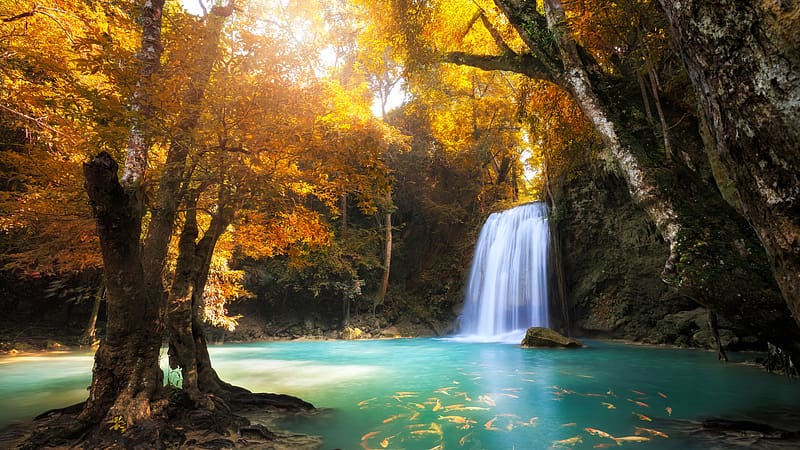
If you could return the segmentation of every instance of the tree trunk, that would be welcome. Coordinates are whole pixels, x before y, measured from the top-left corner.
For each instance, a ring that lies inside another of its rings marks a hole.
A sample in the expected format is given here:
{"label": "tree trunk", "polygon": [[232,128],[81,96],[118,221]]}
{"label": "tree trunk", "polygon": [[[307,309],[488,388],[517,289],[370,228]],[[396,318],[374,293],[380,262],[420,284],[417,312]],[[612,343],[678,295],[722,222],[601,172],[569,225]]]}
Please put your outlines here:
{"label": "tree trunk", "polygon": [[729,361],[721,339],[719,332],[717,315],[714,311],[709,309],[708,311],[708,323],[711,334],[714,340],[717,353],[719,361],[720,360],[725,362]]}
{"label": "tree trunk", "polygon": [[672,201],[661,188],[655,178],[655,168],[643,165],[641,156],[634,153],[633,149],[640,144],[631,142],[622,142],[617,132],[617,126],[602,103],[589,78],[589,74],[579,56],[576,44],[566,27],[566,17],[559,1],[553,0],[545,0],[548,26],[557,42],[564,71],[553,75],[559,85],[570,94],[602,140],[607,150],[616,162],[628,184],[629,191],[634,201],[645,209],[653,220],[664,238],[670,244],[671,256],[666,266],[665,275],[670,276],[674,271],[674,264],[678,257],[678,236],[683,228]]}
{"label": "tree trunk", "polygon": [[[715,186],[709,185],[696,167],[664,164],[666,160],[653,157],[659,153],[652,137],[646,139],[627,133],[619,135],[617,130],[641,129],[626,112],[609,107],[606,99],[625,98],[624,92],[615,91],[617,83],[607,79],[593,86],[570,33],[564,31],[566,20],[559,1],[545,0],[548,22],[558,42],[563,64],[562,85],[572,96],[600,136],[622,172],[634,202],[647,212],[670,247],[670,254],[661,277],[679,292],[739,323],[750,324],[755,333],[785,342],[796,339],[797,330],[793,329],[790,337],[787,331],[786,314],[774,293],[774,282],[764,269],[765,263],[757,241],[748,226],[722,198]],[[702,142],[696,129],[686,136],[684,155],[701,154]]]}
{"label": "tree trunk", "polygon": [[669,137],[669,127],[665,118],[660,99],[658,78],[653,67],[649,60],[647,62],[649,77],[653,98],[659,118],[659,119],[665,152],[665,157],[668,162],[672,160],[673,151],[672,150]]}
{"label": "tree trunk", "polygon": [[643,105],[645,110],[645,114],[647,118],[648,123],[653,127],[655,126],[648,95],[644,80],[639,70],[635,70],[635,74],[640,90]]}
{"label": "tree trunk", "polygon": [[[180,188],[191,174],[186,163],[192,143],[192,135],[199,121],[202,103],[214,64],[218,59],[220,41],[224,24],[234,10],[230,3],[227,7],[215,6],[205,18],[204,28],[197,51],[198,59],[194,64],[187,89],[184,94],[181,111],[171,138],[165,167],[161,179],[144,249],[145,261],[149,269],[147,283],[149,291],[158,296],[163,290],[163,274],[169,242],[172,235],[178,206],[185,194]],[[197,190],[192,198],[187,199],[186,219],[178,243],[179,253],[174,276],[167,293],[170,366],[181,368],[183,390],[196,405],[213,408],[213,403],[204,395],[210,392],[201,389],[198,354],[207,354],[204,337],[201,341],[202,348],[198,348],[196,334],[202,333],[201,322],[195,319],[202,307],[203,282],[198,293],[198,277],[204,272],[207,277],[208,269],[203,270],[204,258],[197,254],[198,246],[196,242],[199,234],[196,217]],[[206,231],[205,239],[212,230]]]}
{"label": "tree trunk", "polygon": [[384,271],[382,281],[379,292],[373,307],[373,317],[376,313],[377,306],[385,304],[385,298],[388,290],[389,282],[392,251],[392,213],[386,213],[385,218],[385,236]]}
{"label": "tree trunk", "polygon": [[779,2],[768,0],[743,1],[739,0],[661,0],[672,28],[672,33],[716,142],[716,149],[739,193],[744,212],[766,248],[778,283],[796,322],[800,325],[800,75],[800,50],[797,37],[800,33],[800,3],[796,1]]}
{"label": "tree trunk", "polygon": [[96,219],[103,257],[107,302],[107,320],[106,333],[96,353],[89,398],[79,419],[87,422],[96,423],[121,417],[128,426],[149,418],[153,412],[151,404],[162,386],[162,372],[158,365],[161,342],[160,302],[146,295],[143,289],[144,275],[140,256],[141,210],[132,202],[138,202],[137,196],[129,194],[117,181],[117,164],[108,153],[103,152],[83,166],[87,189]]}
{"label": "tree trunk", "polygon": [[247,389],[232,385],[220,379],[211,362],[203,326],[202,309],[204,302],[203,297],[209,274],[213,252],[217,242],[233,218],[233,209],[224,210],[213,220],[209,229],[198,244],[197,249],[197,256],[200,264],[195,281],[192,318],[193,324],[193,335],[195,342],[195,363],[197,367],[198,379],[198,387],[201,392],[215,395],[228,400],[232,394],[249,393]]}
{"label": "tree trunk", "polygon": [[147,269],[145,273],[147,290],[152,295],[163,295],[164,287],[164,271],[169,244],[173,234],[177,208],[184,194],[180,189],[184,182],[191,174],[187,172],[187,158],[193,143],[192,135],[199,121],[203,99],[210,80],[213,65],[218,59],[220,41],[224,24],[233,11],[232,6],[222,7],[215,6],[207,16],[200,42],[195,52],[199,59],[192,64],[193,69],[181,103],[182,107],[173,130],[165,164],[158,186],[155,203],[152,209],[143,251],[143,263]]}
{"label": "tree trunk", "polygon": [[94,343],[96,335],[96,324],[99,313],[100,307],[105,291],[105,286],[101,286],[94,297],[92,311],[86,327],[79,341],[80,345],[91,345]]}
{"label": "tree trunk", "polygon": [[224,398],[228,392],[242,390],[220,380],[211,364],[202,325],[203,294],[208,277],[211,261],[216,244],[233,218],[233,210],[225,206],[224,202],[220,202],[218,214],[214,216],[208,228],[198,242],[199,231],[196,216],[196,203],[199,193],[195,193],[186,203],[186,219],[179,240],[179,253],[173,282],[169,292],[169,302],[167,320],[169,332],[169,345],[170,367],[175,368],[180,367],[182,372],[182,387],[192,401],[198,405],[213,408],[213,403],[208,400],[207,394],[211,394]]}
{"label": "tree trunk", "polygon": [[140,250],[144,181],[150,137],[148,122],[153,118],[151,78],[159,67],[162,50],[161,39],[161,19],[164,0],[149,0],[143,4],[141,46],[138,55],[141,65],[132,101],[132,108],[135,114],[130,130],[125,165],[121,182],[117,174],[118,165],[108,153],[102,152],[83,166],[86,187],[95,217],[102,251],[107,299],[107,320],[106,333],[96,353],[89,397],[78,420],[93,424],[105,422],[123,423],[127,426],[148,421],[166,405],[166,401],[158,398],[163,386],[159,359],[162,304],[160,300],[147,295],[143,288],[145,279]]}
{"label": "tree trunk", "polygon": [[350,324],[350,298],[346,294],[342,296],[342,315],[343,319],[342,326],[347,328]]}
{"label": "tree trunk", "polygon": [[348,199],[348,195],[344,188],[340,198],[341,229],[344,230],[347,228],[347,223],[348,219],[347,215]]}
{"label": "tree trunk", "polygon": [[182,388],[195,406],[227,414],[229,408],[256,408],[260,410],[275,408],[298,411],[313,409],[313,405],[291,396],[275,394],[253,393],[246,389],[229,384],[219,378],[211,363],[203,326],[203,295],[210,271],[213,253],[218,241],[234,218],[235,210],[241,205],[237,202],[231,202],[226,187],[221,186],[217,205],[217,210],[203,236],[198,240],[199,232],[196,216],[197,210],[196,205],[199,192],[193,192],[186,200],[186,218],[179,240],[179,252],[173,281],[169,294],[169,304],[167,318],[169,333],[169,358],[171,368],[181,367]]}
{"label": "tree trunk", "polygon": [[198,387],[198,377],[196,363],[196,350],[193,336],[194,326],[193,317],[194,308],[194,288],[199,264],[196,253],[196,241],[199,234],[196,216],[196,196],[186,201],[186,211],[184,224],[179,238],[178,249],[179,254],[176,263],[175,273],[168,293],[167,322],[167,327],[169,335],[169,364],[172,369],[180,368],[182,376],[182,389],[195,404],[200,404],[205,398],[201,394]]}

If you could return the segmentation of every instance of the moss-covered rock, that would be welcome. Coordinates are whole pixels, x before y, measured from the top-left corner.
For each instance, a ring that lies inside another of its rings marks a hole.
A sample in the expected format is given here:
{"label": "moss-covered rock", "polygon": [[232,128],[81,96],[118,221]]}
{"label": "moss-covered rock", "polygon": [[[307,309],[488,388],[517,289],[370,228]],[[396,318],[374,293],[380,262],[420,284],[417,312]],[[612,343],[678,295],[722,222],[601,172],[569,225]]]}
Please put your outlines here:
{"label": "moss-covered rock", "polygon": [[347,340],[354,340],[367,338],[363,330],[359,329],[361,328],[347,326],[343,329],[341,334],[341,338]]}
{"label": "moss-covered rock", "polygon": [[680,336],[687,342],[696,330],[675,331],[668,326],[658,327],[658,323],[668,315],[697,308],[697,303],[685,297],[675,295],[661,279],[660,274],[669,255],[669,247],[660,237],[655,227],[645,213],[633,204],[624,182],[621,178],[598,167],[585,167],[561,187],[552,225],[557,227],[560,239],[569,315],[573,333],[579,337],[623,339],[657,344],[662,343],[674,344]]}
{"label": "moss-covered rock", "polygon": [[521,343],[521,346],[527,348],[577,348],[584,347],[583,343],[575,339],[569,338],[551,329],[542,327],[532,327],[527,330],[526,334]]}

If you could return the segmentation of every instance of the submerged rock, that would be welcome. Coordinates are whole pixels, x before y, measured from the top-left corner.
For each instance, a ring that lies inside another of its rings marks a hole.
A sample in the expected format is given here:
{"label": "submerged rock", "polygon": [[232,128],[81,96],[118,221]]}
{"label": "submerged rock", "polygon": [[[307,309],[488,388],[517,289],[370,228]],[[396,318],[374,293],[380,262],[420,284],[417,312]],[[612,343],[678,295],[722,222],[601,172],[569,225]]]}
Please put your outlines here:
{"label": "submerged rock", "polygon": [[542,327],[532,327],[527,330],[526,334],[521,343],[521,347],[532,348],[555,348],[559,347],[570,348],[575,348],[584,347],[583,343],[575,339],[569,338],[551,329]]}
{"label": "submerged rock", "polygon": [[780,407],[750,411],[737,416],[723,417],[708,417],[700,421],[690,420],[671,420],[671,427],[678,432],[688,435],[692,441],[700,448],[737,448],[759,450],[794,450],[800,447],[800,411],[790,407]]}

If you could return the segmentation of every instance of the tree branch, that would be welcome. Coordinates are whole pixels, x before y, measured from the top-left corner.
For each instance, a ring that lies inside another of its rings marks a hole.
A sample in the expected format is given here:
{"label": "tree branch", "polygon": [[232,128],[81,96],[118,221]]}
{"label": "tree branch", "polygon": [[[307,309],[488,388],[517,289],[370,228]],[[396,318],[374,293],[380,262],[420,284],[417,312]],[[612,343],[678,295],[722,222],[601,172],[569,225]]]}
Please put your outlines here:
{"label": "tree branch", "polygon": [[478,68],[485,71],[500,70],[522,74],[528,76],[529,78],[553,82],[555,83],[555,79],[550,72],[539,59],[531,55],[521,55],[517,54],[493,56],[494,55],[477,55],[460,52],[451,52],[443,55],[443,60],[450,63]]}
{"label": "tree branch", "polygon": [[475,5],[478,6],[478,9],[469,22],[465,28],[464,32],[462,33],[460,41],[461,40],[463,40],[469,32],[480,17],[483,16],[483,11],[478,4]]}
{"label": "tree branch", "polygon": [[63,133],[44,122],[45,117],[40,118],[36,118],[1,104],[0,103],[0,108],[10,113],[14,114],[32,122],[41,127],[47,130],[59,135],[63,135]]}
{"label": "tree branch", "polygon": [[41,14],[51,19],[60,27],[72,44],[76,43],[75,42],[67,27],[51,14],[42,10],[47,10],[62,13],[66,13],[59,9],[43,7],[35,5],[31,10],[12,16],[0,19],[4,23],[8,23],[34,16],[36,13]]}
{"label": "tree branch", "polygon": [[484,26],[489,32],[493,39],[496,45],[500,48],[502,53],[514,53],[512,49],[510,48],[497,30],[493,25],[488,19],[484,13],[480,13],[480,18]]}
{"label": "tree branch", "polygon": [[135,114],[133,123],[130,129],[123,174],[120,183],[127,188],[135,188],[143,183],[147,165],[150,135],[147,122],[154,116],[152,84],[153,75],[160,69],[160,58],[163,52],[163,46],[161,38],[162,11],[165,0],[147,0],[145,4],[141,15],[142,27],[141,43],[137,57],[140,61],[140,65],[136,88],[132,97],[132,109]]}
{"label": "tree branch", "polygon": [[7,17],[2,19],[2,22],[6,23],[11,22],[22,19],[24,18],[33,16],[36,12],[36,5],[34,5],[33,9],[29,11],[15,15],[16,16]]}
{"label": "tree branch", "polygon": [[493,0],[495,4],[506,17],[530,51],[540,60],[542,65],[552,74],[559,73],[560,60],[552,51],[548,44],[551,39],[551,32],[548,27],[546,18],[536,10],[536,1]]}

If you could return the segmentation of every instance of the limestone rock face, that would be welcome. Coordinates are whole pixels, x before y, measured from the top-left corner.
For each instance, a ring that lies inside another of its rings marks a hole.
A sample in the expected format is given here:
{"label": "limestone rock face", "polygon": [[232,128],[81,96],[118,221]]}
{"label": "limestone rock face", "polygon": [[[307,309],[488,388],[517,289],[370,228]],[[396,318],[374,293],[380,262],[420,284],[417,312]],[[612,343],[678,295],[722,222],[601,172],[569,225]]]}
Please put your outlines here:
{"label": "limestone rock face", "polygon": [[564,336],[557,332],[551,329],[542,327],[532,327],[527,330],[526,334],[521,343],[521,347],[532,348],[577,348],[584,347],[583,343],[577,340]]}
{"label": "limestone rock face", "polygon": [[669,287],[659,276],[669,255],[669,247],[660,237],[645,213],[634,205],[621,178],[598,168],[586,167],[579,176],[564,184],[557,207],[558,221],[568,302],[574,335],[581,337],[624,339],[654,343],[671,343],[674,339],[657,331],[657,323],[669,314],[696,308],[696,303],[671,293]]}
{"label": "limestone rock face", "polygon": [[[623,339],[646,343],[711,348],[715,346],[708,327],[708,312],[692,298],[672,289],[661,277],[670,249],[645,213],[633,204],[622,180],[615,174],[595,165],[587,165],[573,178],[560,184],[556,190],[555,224],[560,240],[567,305],[551,305],[551,310],[563,316],[555,324],[571,323],[571,333],[581,338]],[[778,324],[773,316],[781,314],[777,309],[763,308],[751,304],[750,309],[758,313],[745,317],[726,317],[720,313],[720,336],[729,350],[764,349],[764,324]],[[727,261],[708,276],[723,277],[718,286],[729,280],[729,286],[741,287],[750,274],[767,267],[746,259],[742,261]],[[792,336],[792,319],[786,318],[782,327],[773,326],[771,335]],[[728,302],[744,301],[748,289],[752,298],[755,287],[730,294]],[[763,299],[778,298],[777,285],[770,290],[768,285],[763,292]],[[718,220],[712,211],[708,211],[708,221]],[[765,302],[777,306],[782,304]]]}

